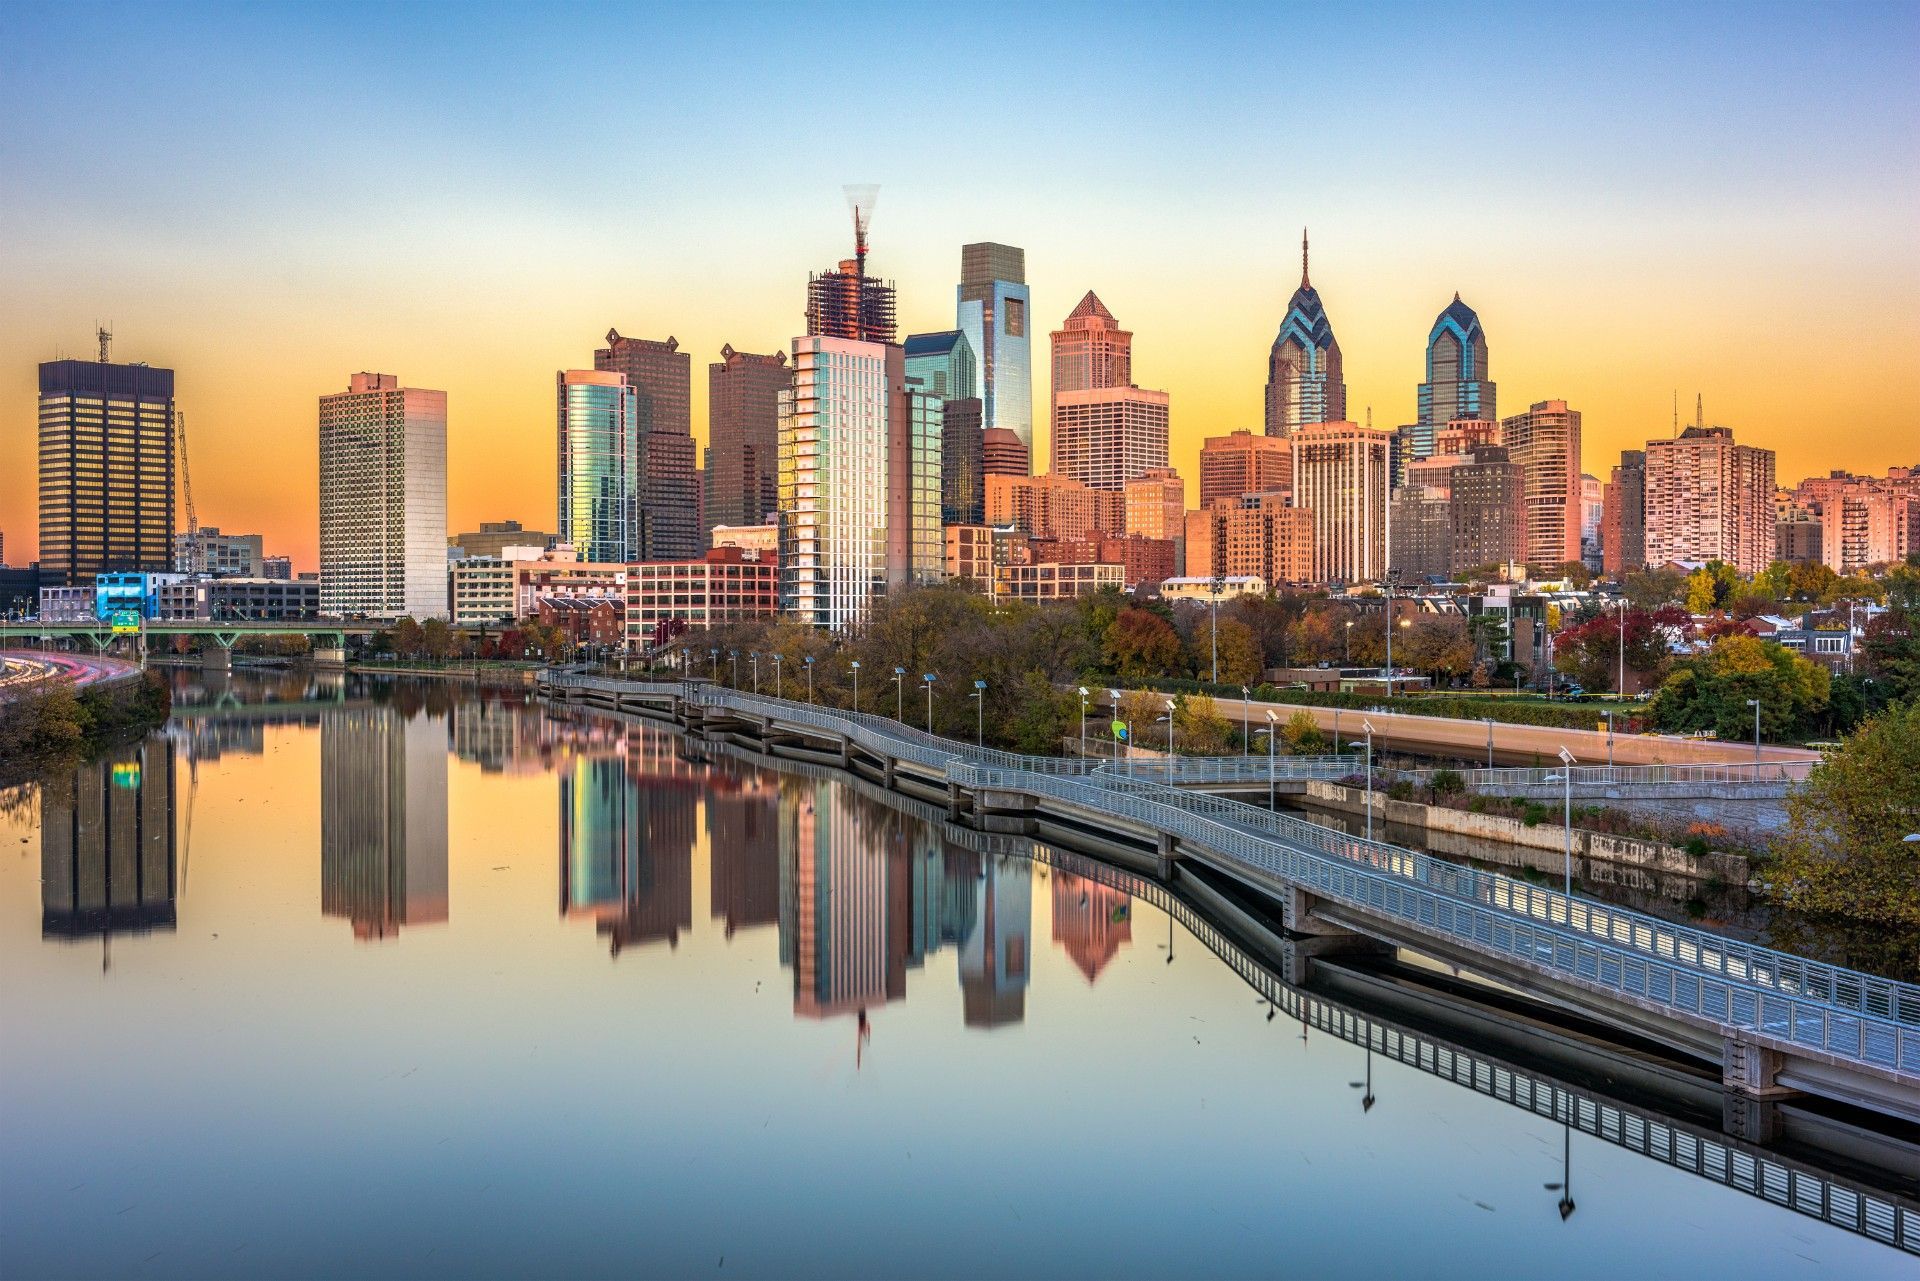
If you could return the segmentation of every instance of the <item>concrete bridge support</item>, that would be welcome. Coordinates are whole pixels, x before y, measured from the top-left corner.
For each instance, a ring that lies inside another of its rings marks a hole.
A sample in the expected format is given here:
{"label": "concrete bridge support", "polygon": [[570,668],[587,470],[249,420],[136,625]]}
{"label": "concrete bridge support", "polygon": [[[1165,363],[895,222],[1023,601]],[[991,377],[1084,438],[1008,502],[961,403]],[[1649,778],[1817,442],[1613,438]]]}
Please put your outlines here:
{"label": "concrete bridge support", "polygon": [[232,661],[231,649],[226,645],[215,644],[203,646],[200,655],[200,666],[204,671],[220,673],[231,673]]}
{"label": "concrete bridge support", "polygon": [[328,646],[316,645],[312,652],[312,661],[317,668],[328,669],[344,669],[346,662],[346,652],[344,646]]}

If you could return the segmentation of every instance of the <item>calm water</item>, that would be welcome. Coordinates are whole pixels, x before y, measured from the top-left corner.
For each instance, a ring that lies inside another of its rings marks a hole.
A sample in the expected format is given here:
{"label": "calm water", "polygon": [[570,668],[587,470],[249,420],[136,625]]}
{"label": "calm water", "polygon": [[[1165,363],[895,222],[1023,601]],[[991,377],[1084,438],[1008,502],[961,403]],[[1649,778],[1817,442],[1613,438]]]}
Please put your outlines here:
{"label": "calm water", "polygon": [[[1269,1009],[1205,944],[1127,888],[988,848],[829,778],[681,758],[673,735],[613,721],[549,716],[515,696],[480,701],[439,685],[310,685],[294,676],[269,692],[285,702],[185,715],[141,747],[17,797],[0,831],[0,1276],[522,1275],[1886,1276],[1913,1272],[1912,1258],[1375,1053],[1367,1108],[1363,1049]],[[1576,1211],[1558,1209],[1566,1142]]]}

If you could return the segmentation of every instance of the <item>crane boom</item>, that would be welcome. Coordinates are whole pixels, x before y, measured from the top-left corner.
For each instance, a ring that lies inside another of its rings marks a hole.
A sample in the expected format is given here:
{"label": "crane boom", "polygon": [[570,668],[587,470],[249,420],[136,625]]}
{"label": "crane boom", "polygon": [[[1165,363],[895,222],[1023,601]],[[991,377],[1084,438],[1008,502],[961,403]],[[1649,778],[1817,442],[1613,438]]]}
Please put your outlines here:
{"label": "crane boom", "polygon": [[201,569],[201,546],[198,539],[198,525],[191,480],[185,412],[176,409],[174,415],[181,472],[183,483],[188,540],[184,569],[188,574],[197,574]]}

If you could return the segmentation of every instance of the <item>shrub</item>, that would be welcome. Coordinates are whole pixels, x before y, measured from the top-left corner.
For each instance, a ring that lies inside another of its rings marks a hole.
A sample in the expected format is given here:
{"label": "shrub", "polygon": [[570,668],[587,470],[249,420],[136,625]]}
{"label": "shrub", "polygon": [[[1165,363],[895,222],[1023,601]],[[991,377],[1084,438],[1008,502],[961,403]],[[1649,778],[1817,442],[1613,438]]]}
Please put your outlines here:
{"label": "shrub", "polygon": [[1432,777],[1431,782],[1432,791],[1437,794],[1446,794],[1457,793],[1465,789],[1464,778],[1456,769],[1439,769]]}

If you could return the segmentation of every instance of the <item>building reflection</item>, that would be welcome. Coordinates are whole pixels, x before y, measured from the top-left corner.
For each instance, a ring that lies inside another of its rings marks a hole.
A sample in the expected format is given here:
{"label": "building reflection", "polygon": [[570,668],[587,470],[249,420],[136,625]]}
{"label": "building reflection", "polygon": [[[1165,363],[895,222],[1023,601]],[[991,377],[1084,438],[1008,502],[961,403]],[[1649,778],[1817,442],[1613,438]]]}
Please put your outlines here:
{"label": "building reflection", "polygon": [[563,916],[592,918],[615,956],[628,947],[662,941],[673,947],[692,922],[692,854],[701,796],[707,784],[701,769],[678,757],[671,736],[636,730],[572,742],[560,763],[560,909]]}
{"label": "building reflection", "polygon": [[551,736],[545,732],[546,719],[525,695],[491,696],[483,693],[468,701],[455,703],[449,713],[450,739],[453,751],[459,759],[479,765],[484,772],[523,776],[545,773],[553,756]]}
{"label": "building reflection", "polygon": [[75,769],[70,778],[50,781],[42,790],[42,937],[78,939],[175,929],[178,872],[176,755],[173,742],[156,736]]}
{"label": "building reflection", "polygon": [[710,909],[712,917],[722,920],[729,939],[737,930],[779,924],[781,897],[779,822],[779,786],[771,774],[754,768],[716,766],[707,777],[706,815],[710,858]]}
{"label": "building reflection", "polygon": [[321,887],[323,915],[348,919],[356,939],[379,939],[397,935],[402,927],[445,922],[448,918],[447,735],[445,720],[420,712],[408,716],[391,704],[369,704],[321,714]]}
{"label": "building reflection", "polygon": [[1123,946],[1131,942],[1131,897],[1125,892],[1066,871],[1056,870],[1052,875],[1052,925],[1054,942],[1059,943],[1091,986]]}

